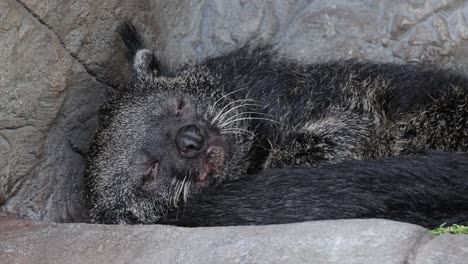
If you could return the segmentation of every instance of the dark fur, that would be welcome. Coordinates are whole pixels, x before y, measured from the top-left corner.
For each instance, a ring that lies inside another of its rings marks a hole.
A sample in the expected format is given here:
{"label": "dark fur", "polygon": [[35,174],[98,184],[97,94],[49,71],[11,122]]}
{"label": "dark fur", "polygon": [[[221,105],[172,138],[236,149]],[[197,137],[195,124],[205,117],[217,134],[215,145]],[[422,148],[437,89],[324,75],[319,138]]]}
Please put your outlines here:
{"label": "dark fur", "polygon": [[[336,162],[348,159],[377,158],[434,149],[448,151],[468,151],[468,122],[468,79],[460,73],[420,64],[381,64],[349,60],[310,64],[305,64],[283,58],[268,48],[243,48],[226,55],[210,59],[198,64],[192,63],[161,77],[153,52],[142,48],[143,42],[132,26],[125,24],[119,32],[129,50],[135,77],[134,81],[103,108],[100,114],[101,125],[91,149],[86,179],[93,221],[101,223],[154,223],[169,208],[207,184],[267,169],[295,166],[313,166],[321,162]],[[194,123],[206,137],[206,145],[198,156],[191,158],[182,157],[174,142],[181,128]],[[214,151],[207,151],[214,146]]]}
{"label": "dark fur", "polygon": [[398,157],[369,161],[346,161],[335,164],[328,164],[314,168],[299,168],[277,169],[256,174],[215,187],[210,187],[188,199],[186,204],[164,217],[162,223],[186,226],[210,226],[278,224],[314,220],[360,218],[383,218],[413,223],[430,228],[439,227],[442,223],[453,224],[468,224],[468,154],[438,154]]}

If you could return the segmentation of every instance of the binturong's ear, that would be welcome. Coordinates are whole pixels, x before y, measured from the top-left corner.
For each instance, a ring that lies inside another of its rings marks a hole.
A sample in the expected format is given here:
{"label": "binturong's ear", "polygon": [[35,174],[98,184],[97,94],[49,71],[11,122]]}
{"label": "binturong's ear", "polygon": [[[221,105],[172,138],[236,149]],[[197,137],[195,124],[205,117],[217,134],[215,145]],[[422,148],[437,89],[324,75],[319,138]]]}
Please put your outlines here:
{"label": "binturong's ear", "polygon": [[119,26],[118,31],[120,37],[127,48],[127,57],[132,68],[134,72],[136,79],[142,81],[146,79],[150,79],[159,74],[159,70],[158,63],[153,52],[145,48],[144,42],[140,34],[136,30],[132,24],[128,22],[124,22]]}

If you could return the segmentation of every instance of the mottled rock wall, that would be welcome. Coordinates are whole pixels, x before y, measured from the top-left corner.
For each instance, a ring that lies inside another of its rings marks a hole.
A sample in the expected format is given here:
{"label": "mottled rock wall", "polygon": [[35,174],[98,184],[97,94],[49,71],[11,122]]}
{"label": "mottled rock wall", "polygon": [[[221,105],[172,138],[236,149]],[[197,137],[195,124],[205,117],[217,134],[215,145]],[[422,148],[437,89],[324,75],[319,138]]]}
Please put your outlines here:
{"label": "mottled rock wall", "polygon": [[250,1],[240,0],[226,1],[220,0],[188,1],[138,0],[134,1],[112,0],[88,0],[80,1],[58,0],[0,0],[0,210],[28,218],[55,221],[80,221],[85,216],[82,179],[86,152],[97,124],[96,111],[112,91],[125,82],[127,74],[122,48],[114,33],[119,21],[131,19],[144,34],[148,44],[169,67],[176,67],[188,58],[200,59],[229,51],[246,43],[274,43],[286,56],[307,61],[353,57],[397,62],[426,60],[453,67],[468,68],[468,0],[412,0],[404,1],[382,0],[320,0],[312,1],[290,0]]}

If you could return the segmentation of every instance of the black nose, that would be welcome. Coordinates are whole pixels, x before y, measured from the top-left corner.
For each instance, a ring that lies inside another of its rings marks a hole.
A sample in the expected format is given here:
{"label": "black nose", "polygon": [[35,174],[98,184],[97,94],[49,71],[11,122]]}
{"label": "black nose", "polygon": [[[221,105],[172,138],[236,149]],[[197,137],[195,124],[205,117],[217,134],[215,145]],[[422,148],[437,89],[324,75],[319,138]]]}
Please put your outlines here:
{"label": "black nose", "polygon": [[176,137],[175,142],[180,154],[184,157],[190,158],[194,157],[199,154],[203,147],[205,142],[205,137],[200,129],[195,125],[188,125],[181,128],[178,132]]}

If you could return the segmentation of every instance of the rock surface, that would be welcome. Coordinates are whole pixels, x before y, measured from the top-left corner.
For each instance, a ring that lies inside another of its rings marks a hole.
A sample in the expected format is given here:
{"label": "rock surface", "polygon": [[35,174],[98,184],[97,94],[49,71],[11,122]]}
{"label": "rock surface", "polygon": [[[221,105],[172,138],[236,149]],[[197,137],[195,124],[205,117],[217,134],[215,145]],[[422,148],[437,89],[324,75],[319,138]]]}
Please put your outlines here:
{"label": "rock surface", "polygon": [[82,179],[84,160],[83,154],[86,150],[97,124],[96,117],[96,110],[103,101],[106,90],[106,86],[87,73],[84,67],[72,57],[62,45],[56,35],[45,27],[18,2],[1,0],[0,5],[0,60],[2,64],[0,68],[0,155],[0,202],[3,210],[35,219],[45,219],[59,221],[70,221],[83,214],[83,194]]}
{"label": "rock surface", "polygon": [[175,1],[151,0],[124,1],[120,0],[87,0],[81,1],[59,0],[0,0],[0,135],[0,210],[33,219],[62,222],[81,221],[85,215],[82,179],[86,152],[96,126],[96,109],[105,101],[109,92],[124,84],[128,72],[124,59],[123,46],[116,40],[115,29],[120,21],[130,19],[142,31],[148,44],[169,67],[176,67],[189,58],[199,59],[224,53],[248,43],[271,43],[288,57],[308,61],[353,57],[385,61],[418,61],[427,60],[453,67],[468,68],[468,2],[459,0],[411,0],[407,1],[377,0],[289,0],[225,1],[221,0]]}
{"label": "rock surface", "polygon": [[207,228],[183,228],[153,225],[139,226],[115,226],[80,224],[57,224],[35,223],[22,220],[4,219],[0,225],[0,258],[3,263],[159,263],[198,263],[202,264],[213,263],[352,263],[360,264],[369,263],[393,264],[402,263],[465,263],[468,252],[468,235],[444,235],[436,237],[423,228],[413,225],[383,220],[342,220],[309,222],[284,225]]}

